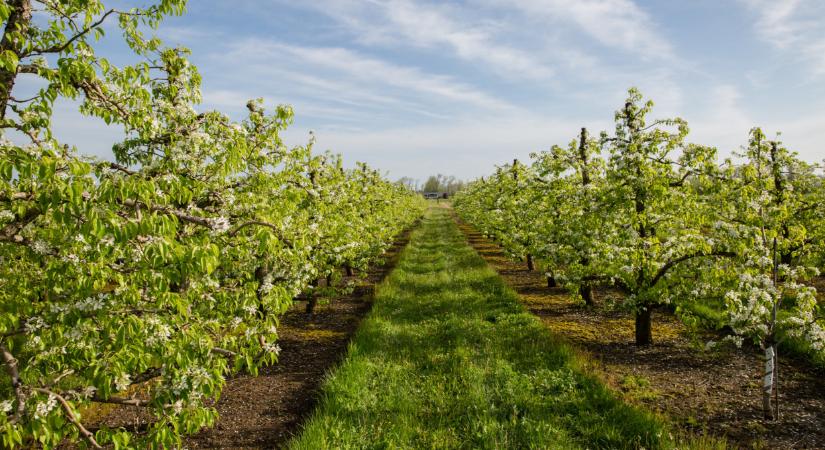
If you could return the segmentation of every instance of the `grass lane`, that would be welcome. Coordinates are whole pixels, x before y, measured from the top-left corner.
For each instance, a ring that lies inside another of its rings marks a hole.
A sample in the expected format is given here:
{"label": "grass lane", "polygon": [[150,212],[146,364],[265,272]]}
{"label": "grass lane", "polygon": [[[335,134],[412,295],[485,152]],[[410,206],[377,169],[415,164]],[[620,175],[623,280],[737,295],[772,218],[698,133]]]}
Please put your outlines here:
{"label": "grass lane", "polygon": [[391,275],[378,288],[374,307],[352,341],[346,359],[326,379],[318,408],[290,447],[297,449],[346,448],[648,448],[672,447],[666,425],[650,414],[621,402],[592,376],[584,374],[572,349],[557,340],[539,321],[521,306],[515,293],[505,286],[504,282],[467,243],[446,209],[431,207]]}

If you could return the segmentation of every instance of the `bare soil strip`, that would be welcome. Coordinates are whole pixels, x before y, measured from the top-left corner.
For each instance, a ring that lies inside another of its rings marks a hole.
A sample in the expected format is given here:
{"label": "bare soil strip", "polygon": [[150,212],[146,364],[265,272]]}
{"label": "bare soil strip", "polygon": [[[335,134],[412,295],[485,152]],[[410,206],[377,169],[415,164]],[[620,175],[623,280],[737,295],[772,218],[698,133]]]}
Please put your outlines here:
{"label": "bare soil strip", "polygon": [[750,448],[825,448],[825,374],[805,361],[782,358],[780,369],[780,420],[768,423],[762,420],[760,385],[762,363],[756,349],[743,352],[726,351],[704,352],[701,345],[714,336],[694,336],[671,313],[654,311],[654,346],[639,348],[633,344],[633,316],[610,305],[621,301],[618,293],[603,289],[595,291],[597,305],[589,309],[573,303],[564,289],[547,287],[545,275],[539,271],[527,271],[524,263],[512,262],[500,247],[466,224],[460,222],[459,226],[474,249],[519,293],[523,303],[553,331],[564,337],[591,357],[605,382],[625,396],[629,401],[642,403],[651,409],[663,413],[684,429],[695,433],[726,437],[731,447]]}

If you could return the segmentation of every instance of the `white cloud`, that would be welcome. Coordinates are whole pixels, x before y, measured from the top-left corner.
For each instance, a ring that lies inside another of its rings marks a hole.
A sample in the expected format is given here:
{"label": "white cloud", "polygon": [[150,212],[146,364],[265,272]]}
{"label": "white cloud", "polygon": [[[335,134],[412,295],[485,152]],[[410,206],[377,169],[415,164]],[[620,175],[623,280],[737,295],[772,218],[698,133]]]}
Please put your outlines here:
{"label": "white cloud", "polygon": [[542,20],[551,20],[557,24],[575,23],[578,28],[604,46],[639,54],[651,58],[672,57],[672,46],[659,32],[652,18],[632,0],[495,0],[499,4],[511,6],[522,10],[532,18]]}
{"label": "white cloud", "polygon": [[808,63],[814,76],[820,76],[825,75],[825,3],[820,0],[738,0],[757,17],[753,29],[759,37],[777,49],[795,54]]}
{"label": "white cloud", "polygon": [[[509,78],[545,80],[553,77],[557,71],[553,66],[542,61],[542,55],[514,46],[505,44],[499,35],[501,24],[489,19],[473,19],[473,8],[459,9],[447,3],[435,4],[405,0],[371,1],[366,2],[353,0],[326,0],[313,3],[313,7],[343,25],[363,43],[370,45],[395,46],[402,45],[431,49],[447,49],[455,56],[462,60],[480,64],[499,74]],[[565,50],[572,64],[586,60],[586,56],[570,50]]]}
{"label": "white cloud", "polygon": [[[321,68],[330,74],[327,78],[301,75],[303,82],[313,84],[315,88],[323,86],[337,89],[337,94],[346,95],[347,91],[341,89],[341,80],[345,79],[356,86],[365,88],[375,100],[386,102],[386,88],[391,87],[409,94],[425,95],[431,98],[466,104],[487,110],[514,111],[518,109],[511,104],[450,76],[427,73],[415,67],[404,66],[364,55],[348,49],[336,47],[310,47],[291,45],[257,39],[248,39],[235,44],[227,60],[247,60],[300,62],[311,67]],[[384,92],[380,93],[378,86],[384,86]]]}

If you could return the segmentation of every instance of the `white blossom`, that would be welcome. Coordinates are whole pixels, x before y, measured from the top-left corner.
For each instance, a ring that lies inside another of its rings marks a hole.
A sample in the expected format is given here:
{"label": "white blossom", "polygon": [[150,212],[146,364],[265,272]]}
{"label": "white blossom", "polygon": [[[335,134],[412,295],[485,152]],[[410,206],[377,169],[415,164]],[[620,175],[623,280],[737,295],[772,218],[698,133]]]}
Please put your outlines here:
{"label": "white blossom", "polygon": [[114,380],[114,384],[117,391],[124,391],[130,386],[131,382],[131,378],[129,374],[125,373],[122,373]]}
{"label": "white blossom", "polygon": [[279,355],[281,350],[280,346],[276,343],[267,343],[266,345],[265,343],[263,350],[268,353],[274,353],[275,355]]}
{"label": "white blossom", "polygon": [[231,224],[228,218],[224,217],[218,217],[210,220],[210,225],[212,229],[214,234],[222,234],[226,232],[230,229]]}
{"label": "white blossom", "polygon": [[32,245],[32,249],[37,253],[43,255],[48,254],[50,250],[48,244],[45,242],[41,240],[35,240]]}
{"label": "white blossom", "polygon": [[38,402],[35,408],[34,417],[37,419],[41,419],[48,415],[57,405],[57,398],[51,393],[48,398],[45,402]]}

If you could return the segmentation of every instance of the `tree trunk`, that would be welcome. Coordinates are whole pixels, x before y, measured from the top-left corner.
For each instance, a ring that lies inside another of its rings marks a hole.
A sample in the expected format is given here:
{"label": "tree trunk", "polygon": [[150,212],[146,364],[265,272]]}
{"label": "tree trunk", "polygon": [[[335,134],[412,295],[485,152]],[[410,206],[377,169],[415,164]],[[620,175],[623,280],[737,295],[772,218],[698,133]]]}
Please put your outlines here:
{"label": "tree trunk", "polygon": [[265,295],[264,289],[264,285],[267,277],[269,273],[269,265],[264,261],[255,271],[255,277],[258,284],[256,291],[256,297],[258,301],[258,310],[262,317],[265,318],[267,317],[267,312],[265,308],[264,309],[263,299]]}
{"label": "tree trunk", "polygon": [[776,361],[775,345],[769,345],[765,351],[765,368],[763,380],[763,409],[764,417],[767,421],[776,419],[772,405],[772,396],[774,392],[776,379],[775,375]]}
{"label": "tree trunk", "polygon": [[326,277],[326,286],[328,287],[332,287],[332,275],[330,274],[329,273]]}
{"label": "tree trunk", "polygon": [[[30,0],[14,0],[6,3],[11,7],[10,15],[7,20],[2,39],[0,42],[0,51],[10,51],[19,56],[29,32],[29,27],[32,17],[32,9]],[[12,71],[5,68],[0,68],[0,118],[5,118],[7,106],[11,96],[17,74],[17,70]],[[18,31],[23,35],[23,40],[12,40],[11,34]]]}
{"label": "tree trunk", "polygon": [[584,302],[588,307],[593,305],[592,287],[586,284],[582,284],[579,288],[579,292]]}
{"label": "tree trunk", "polygon": [[636,311],[635,318],[635,339],[636,345],[643,346],[652,344],[651,311],[649,305],[644,305]]}
{"label": "tree trunk", "polygon": [[553,288],[557,287],[557,283],[554,277],[555,276],[550,275],[548,276],[547,277],[547,287],[549,288]]}
{"label": "tree trunk", "polygon": [[306,314],[307,314],[311,317],[314,313],[314,309],[317,303],[317,299],[315,294],[313,292],[310,296],[306,305]]}
{"label": "tree trunk", "polygon": [[532,255],[528,253],[527,256],[527,265],[528,271],[533,271],[535,267],[534,268],[534,263]]}
{"label": "tree trunk", "polygon": [[345,267],[346,275],[350,277],[353,276],[354,276],[353,269],[350,265],[346,265]]}
{"label": "tree trunk", "polygon": [[317,303],[316,290],[315,288],[317,287],[319,283],[317,279],[312,281],[310,285],[311,285],[312,289],[310,291],[308,300],[306,306],[306,313],[311,317],[314,313],[314,309]]}

